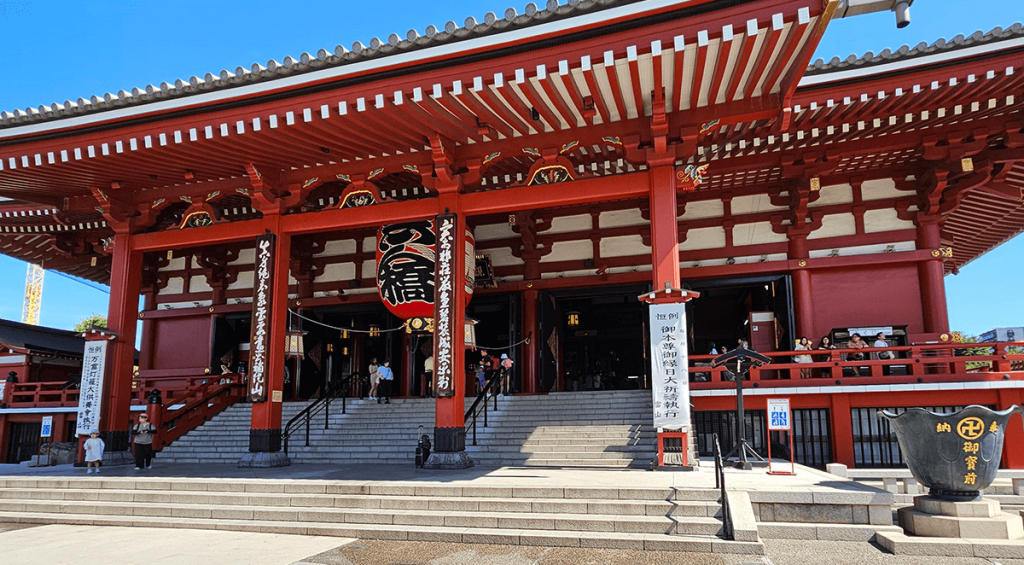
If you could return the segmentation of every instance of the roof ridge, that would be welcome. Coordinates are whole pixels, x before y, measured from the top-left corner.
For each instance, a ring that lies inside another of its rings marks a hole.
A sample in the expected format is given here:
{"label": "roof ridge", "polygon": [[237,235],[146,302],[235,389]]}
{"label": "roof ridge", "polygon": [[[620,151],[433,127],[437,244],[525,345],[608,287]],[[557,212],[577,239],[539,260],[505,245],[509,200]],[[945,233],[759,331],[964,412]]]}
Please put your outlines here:
{"label": "roof ridge", "polygon": [[163,82],[157,86],[150,84],[143,88],[135,88],[74,100],[0,112],[0,128],[14,127],[26,124],[103,111],[192,95],[310,72],[362,62],[373,58],[418,50],[504,32],[511,28],[521,28],[544,23],[552,19],[565,19],[622,5],[634,3],[642,0],[548,0],[542,10],[533,2],[526,4],[522,15],[513,7],[506,9],[501,19],[493,12],[486,13],[481,23],[472,16],[467,17],[461,27],[455,21],[448,21],[441,30],[433,25],[427,25],[422,36],[416,29],[407,30],[404,38],[395,33],[390,34],[385,42],[374,36],[366,46],[360,41],[355,41],[350,49],[338,44],[332,52],[322,48],[314,56],[305,51],[297,58],[286,56],[279,62],[275,59],[268,60],[265,65],[257,62],[248,67],[238,66],[233,72],[223,68],[218,74],[208,73],[201,77],[194,75],[187,79],[176,79],[173,83]]}
{"label": "roof ridge", "polygon": [[889,63],[898,60],[919,57],[941,52],[946,52],[988,43],[1008,40],[1017,37],[1024,37],[1024,27],[1019,21],[1006,28],[997,26],[986,33],[979,30],[966,37],[962,33],[948,41],[944,38],[937,39],[930,45],[923,41],[912,48],[906,44],[894,51],[888,48],[876,55],[871,50],[859,57],[852,54],[845,59],[835,56],[827,63],[820,57],[807,67],[806,75],[817,75],[863,67]]}

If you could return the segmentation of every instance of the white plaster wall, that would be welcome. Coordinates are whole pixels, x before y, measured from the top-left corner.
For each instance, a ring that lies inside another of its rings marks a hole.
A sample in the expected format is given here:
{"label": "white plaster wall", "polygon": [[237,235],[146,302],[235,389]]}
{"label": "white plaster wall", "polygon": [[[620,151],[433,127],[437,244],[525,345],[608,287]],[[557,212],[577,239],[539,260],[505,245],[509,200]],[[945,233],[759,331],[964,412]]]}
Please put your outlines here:
{"label": "white plaster wall", "polygon": [[687,220],[718,217],[724,216],[724,203],[720,200],[706,200],[702,201],[687,201],[683,216],[679,219]]}
{"label": "white plaster wall", "polygon": [[599,228],[608,228],[641,225],[647,225],[648,221],[643,218],[641,210],[637,209],[620,210],[602,212],[599,217]]}
{"label": "white plaster wall", "polygon": [[202,268],[202,267],[195,256],[194,255],[191,259],[192,268],[194,269],[198,269]]}
{"label": "white plaster wall", "polygon": [[316,282],[328,282],[349,281],[356,278],[356,268],[355,264],[351,262],[326,265],[322,274],[316,278]]}
{"label": "white plaster wall", "polygon": [[376,253],[376,236],[364,238],[363,245],[363,252],[370,253]]}
{"label": "white plaster wall", "polygon": [[323,257],[354,254],[357,250],[356,245],[356,241],[353,239],[348,239],[344,240],[334,240],[326,242],[323,251],[315,256],[318,257]]}
{"label": "white plaster wall", "polygon": [[360,278],[369,278],[376,279],[376,259],[370,259],[363,262],[362,269],[362,273]]}
{"label": "white plaster wall", "polygon": [[541,233],[552,234],[590,230],[592,227],[592,218],[590,214],[581,214],[579,215],[556,217],[552,219],[550,226],[545,226]]}
{"label": "white plaster wall", "polygon": [[160,295],[169,295],[180,294],[184,292],[184,279],[181,277],[170,277],[166,286],[157,293]]}
{"label": "white plaster wall", "polygon": [[905,191],[897,190],[894,179],[874,179],[876,180],[864,181],[861,186],[862,200],[866,201],[893,198],[899,198],[913,195],[914,191]]}
{"label": "white plaster wall", "polygon": [[900,219],[895,209],[882,209],[878,210],[869,210],[864,213],[864,227],[866,233],[873,233],[909,229],[915,229],[914,222]]}
{"label": "white plaster wall", "polygon": [[593,248],[591,240],[573,240],[575,241],[555,242],[550,253],[540,259],[540,263],[558,262],[560,261],[593,259]]}
{"label": "white plaster wall", "polygon": [[239,251],[238,258],[234,261],[230,262],[229,265],[254,265],[255,261],[255,248],[249,248],[247,249],[243,249]]}
{"label": "white plaster wall", "polygon": [[228,287],[229,290],[244,289],[251,289],[254,285],[254,271],[243,271],[239,272],[235,282],[231,283]]}
{"label": "white plaster wall", "polygon": [[497,267],[512,266],[516,266],[524,264],[524,261],[512,254],[512,249],[506,247],[502,248],[493,248],[480,251],[490,257],[492,266]]}
{"label": "white plaster wall", "polygon": [[477,242],[499,239],[518,237],[518,235],[507,222],[502,224],[492,224],[477,226],[474,231],[474,236]]}
{"label": "white plaster wall", "polygon": [[854,201],[853,194],[853,187],[847,183],[842,184],[830,185],[821,187],[818,200],[809,204],[808,207],[819,207],[840,204],[851,203]]}
{"label": "white plaster wall", "polygon": [[198,275],[190,277],[189,288],[189,292],[194,293],[211,292],[212,288],[207,283],[206,277],[202,275]]}
{"label": "white plaster wall", "polygon": [[770,198],[767,194],[760,194],[758,195],[751,195],[734,197],[731,202],[731,211],[733,215],[743,215],[775,210],[783,210],[787,207],[771,205]]}
{"label": "white plaster wall", "polygon": [[856,235],[856,226],[853,214],[835,214],[823,216],[821,227],[810,234],[807,239],[819,239],[833,237],[852,235]]}
{"label": "white plaster wall", "polygon": [[772,231],[772,227],[770,222],[758,222],[747,224],[740,224],[733,227],[733,246],[739,246],[786,242],[788,237],[784,234],[779,234]]}
{"label": "white plaster wall", "polygon": [[185,257],[176,257],[168,261],[168,265],[158,270],[161,272],[170,271],[179,271],[185,269]]}
{"label": "white plaster wall", "polygon": [[690,229],[687,234],[686,240],[680,243],[679,249],[683,251],[719,248],[726,246],[724,227],[709,227],[708,228]]}
{"label": "white plaster wall", "polygon": [[638,235],[616,236],[615,237],[601,238],[599,245],[600,253],[601,257],[616,257],[638,255],[651,253],[651,247],[644,245],[642,236]]}

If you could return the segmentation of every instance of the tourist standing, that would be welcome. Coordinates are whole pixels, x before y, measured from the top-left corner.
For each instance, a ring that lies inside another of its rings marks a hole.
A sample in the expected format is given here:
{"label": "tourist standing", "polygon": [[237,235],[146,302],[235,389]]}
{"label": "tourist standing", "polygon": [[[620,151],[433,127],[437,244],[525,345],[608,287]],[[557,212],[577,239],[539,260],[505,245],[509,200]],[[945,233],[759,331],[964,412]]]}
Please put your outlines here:
{"label": "tourist standing", "polygon": [[139,422],[134,426],[133,431],[135,435],[134,442],[134,452],[136,465],[135,470],[147,469],[151,469],[153,454],[152,444],[154,439],[154,434],[157,430],[155,426],[150,423],[146,414],[139,415]]}
{"label": "tourist standing", "polygon": [[379,367],[376,357],[372,358],[368,368],[368,373],[371,384],[369,394],[370,398],[378,397],[378,387],[380,378]]}
{"label": "tourist standing", "polygon": [[98,437],[98,431],[94,430],[90,431],[90,438],[84,442],[85,455],[85,459],[88,469],[86,474],[99,473],[99,469],[105,447],[103,440]]}
{"label": "tourist standing", "polygon": [[501,393],[507,396],[510,394],[511,388],[511,380],[513,361],[509,358],[507,354],[503,353],[501,357],[500,367],[502,383]]}
{"label": "tourist standing", "polygon": [[432,377],[434,369],[434,358],[432,355],[427,357],[424,363],[424,368],[425,388],[427,397],[433,397],[434,395],[432,387],[433,384]]}
{"label": "tourist standing", "polygon": [[390,361],[386,359],[378,369],[379,380],[377,394],[377,403],[380,404],[381,398],[385,398],[385,404],[390,404],[391,387],[393,379],[393,371],[389,368]]}

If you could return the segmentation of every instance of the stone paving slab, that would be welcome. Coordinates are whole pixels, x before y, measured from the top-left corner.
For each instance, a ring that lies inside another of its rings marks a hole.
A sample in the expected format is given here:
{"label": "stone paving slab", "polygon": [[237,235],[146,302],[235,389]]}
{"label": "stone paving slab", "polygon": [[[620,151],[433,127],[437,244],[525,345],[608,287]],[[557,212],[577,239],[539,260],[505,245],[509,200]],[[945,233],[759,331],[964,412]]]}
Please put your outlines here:
{"label": "stone paving slab", "polygon": [[147,565],[182,565],[199,562],[205,565],[236,565],[240,563],[258,563],[262,565],[287,565],[356,540],[259,533],[192,530],[171,531],[162,529],[136,528],[109,528],[94,526],[54,525],[0,532],[0,545],[3,549],[3,563],[22,565],[125,565],[143,562]]}

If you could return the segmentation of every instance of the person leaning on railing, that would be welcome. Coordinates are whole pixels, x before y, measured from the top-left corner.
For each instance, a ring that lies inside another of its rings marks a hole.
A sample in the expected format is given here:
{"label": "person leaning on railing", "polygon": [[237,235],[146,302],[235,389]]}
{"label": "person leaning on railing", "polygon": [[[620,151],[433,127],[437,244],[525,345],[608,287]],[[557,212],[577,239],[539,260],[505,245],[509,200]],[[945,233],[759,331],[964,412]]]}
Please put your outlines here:
{"label": "person leaning on railing", "polygon": [[[876,336],[876,340],[871,346],[875,348],[886,348],[890,346],[885,339],[885,335],[883,332],[879,332]],[[874,358],[881,360],[891,360],[895,357],[893,351],[881,351],[872,354]],[[884,377],[890,375],[890,365],[883,365],[882,369]]]}
{"label": "person leaning on railing", "polygon": [[[860,350],[867,348],[867,344],[862,339],[859,333],[854,333],[846,346],[847,349]],[[862,361],[866,359],[866,354],[862,351],[856,351],[853,353],[847,354],[847,361]],[[855,376],[861,376],[860,371],[860,367],[854,366],[852,368]]]}
{"label": "person leaning on railing", "polygon": [[[838,348],[833,344],[828,336],[825,336],[821,338],[816,350],[825,351],[834,350]],[[828,378],[832,374],[830,368],[820,369],[820,376]],[[821,361],[825,362],[830,361],[831,355],[823,355]]]}

